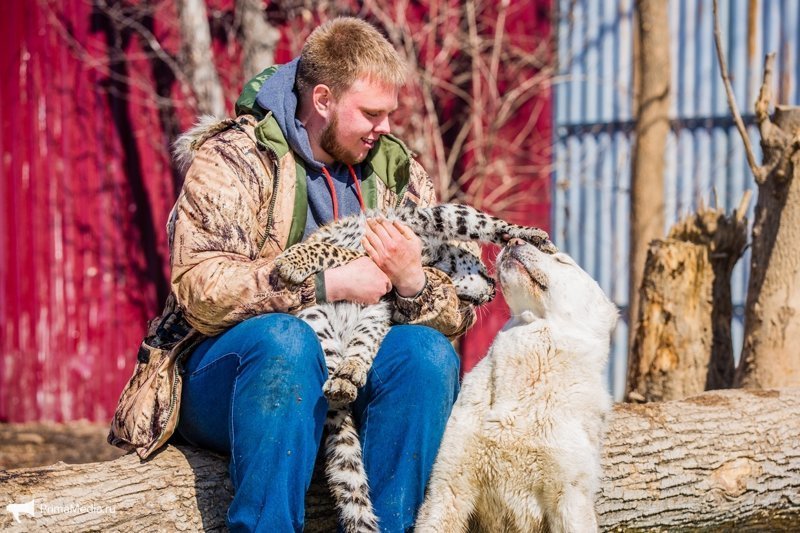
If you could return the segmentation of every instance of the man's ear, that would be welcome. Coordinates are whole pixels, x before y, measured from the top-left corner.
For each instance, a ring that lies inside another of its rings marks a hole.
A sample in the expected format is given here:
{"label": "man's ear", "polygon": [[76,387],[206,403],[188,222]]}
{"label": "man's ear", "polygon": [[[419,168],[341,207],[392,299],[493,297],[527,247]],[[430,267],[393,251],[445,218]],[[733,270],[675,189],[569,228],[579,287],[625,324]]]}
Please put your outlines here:
{"label": "man's ear", "polygon": [[317,113],[325,118],[329,118],[331,112],[333,101],[333,96],[329,86],[322,84],[317,84],[312,90],[312,103]]}

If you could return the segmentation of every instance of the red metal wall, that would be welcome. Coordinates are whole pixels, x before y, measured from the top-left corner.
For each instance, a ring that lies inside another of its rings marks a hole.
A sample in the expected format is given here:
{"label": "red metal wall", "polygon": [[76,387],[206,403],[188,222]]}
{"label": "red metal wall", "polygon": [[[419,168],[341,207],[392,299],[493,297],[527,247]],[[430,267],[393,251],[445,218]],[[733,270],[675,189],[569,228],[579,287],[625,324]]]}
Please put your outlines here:
{"label": "red metal wall", "polygon": [[[108,419],[133,365],[136,349],[147,321],[157,310],[168,268],[164,224],[176,193],[163,122],[149,92],[159,74],[132,38],[124,42],[124,61],[110,52],[109,40],[117,38],[87,0],[40,1],[12,0],[4,6],[0,29],[0,154],[0,421]],[[218,39],[214,49],[224,85],[232,97],[241,81],[238,69],[240,51],[231,43]],[[502,314],[482,318],[483,330],[475,330],[463,344],[467,367],[476,361],[503,320]],[[544,174],[531,179],[531,197],[537,200],[520,212],[520,222],[547,224],[549,204],[540,200],[550,178]],[[152,30],[173,51],[178,41],[170,2],[159,2]],[[170,112],[184,127],[191,122],[191,111],[180,102],[184,96],[174,87],[168,94],[176,103]],[[531,9],[529,20],[516,20],[544,39],[550,32],[542,13]],[[548,107],[534,134],[541,139],[551,137]],[[284,46],[277,60],[285,61],[289,54]],[[225,6],[232,2],[221,0],[209,4]],[[542,98],[549,107],[549,94]]]}
{"label": "red metal wall", "polygon": [[[504,127],[499,136],[511,141],[526,129],[529,115],[538,117],[522,145],[523,153],[515,157],[504,152],[503,145],[497,148],[495,155],[506,159],[506,165],[516,176],[526,175],[530,178],[521,182],[522,193],[516,194],[513,209],[504,209],[504,216],[513,222],[540,227],[546,231],[550,232],[550,173],[552,154],[552,92],[549,86],[516,112],[516,119]],[[542,42],[552,42],[553,33],[553,2],[549,0],[529,0],[511,3],[506,24],[506,32],[514,45],[523,49],[533,50]],[[479,309],[476,325],[465,335],[461,348],[462,362],[462,372],[469,371],[485,354],[495,335],[509,318],[509,312],[500,292],[495,300]],[[515,78],[510,73],[511,69],[506,66],[506,70],[501,76],[508,90],[512,90],[527,80]],[[487,245],[484,249],[484,257],[488,265],[493,266],[499,247]],[[497,176],[485,189],[489,191],[501,186],[505,176]],[[490,202],[480,207],[492,211],[493,206]],[[555,60],[552,56],[545,59],[551,64]],[[548,49],[550,54],[556,54],[551,45]],[[535,69],[527,69],[527,73],[534,73]]]}
{"label": "red metal wall", "polygon": [[[2,89],[0,144],[2,158],[0,233],[3,239],[0,249],[0,356],[0,421],[89,419],[106,420],[131,367],[131,355],[146,319],[153,312],[156,296],[152,269],[164,269],[162,224],[174,193],[164,178],[167,165],[159,140],[142,134],[147,131],[160,131],[152,108],[129,109],[131,123],[129,131],[120,133],[120,99],[108,98],[108,73],[103,32],[92,31],[91,3],[80,0],[52,3],[14,1],[4,8],[0,46]],[[131,88],[130,98],[137,99],[136,88]]]}

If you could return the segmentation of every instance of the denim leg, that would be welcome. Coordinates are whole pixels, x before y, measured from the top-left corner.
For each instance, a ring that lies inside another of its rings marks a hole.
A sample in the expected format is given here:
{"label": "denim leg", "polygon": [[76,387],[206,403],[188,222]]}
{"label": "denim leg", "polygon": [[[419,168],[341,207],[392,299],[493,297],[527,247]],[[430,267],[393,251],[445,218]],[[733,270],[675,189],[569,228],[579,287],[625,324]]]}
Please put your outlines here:
{"label": "denim leg", "polygon": [[367,382],[353,405],[354,416],[359,427],[365,467],[370,485],[371,496],[381,531],[391,533],[405,532],[411,529],[418,509],[424,498],[425,490],[444,430],[459,389],[459,359],[446,337],[437,331],[426,326],[393,326],[383,342],[369,373]]}
{"label": "denim leg", "polygon": [[198,446],[231,455],[230,474],[235,493],[227,515],[229,531],[302,531],[304,515],[304,498],[310,483],[328,406],[321,390],[327,375],[323,353],[314,331],[301,320],[286,314],[268,314],[249,319],[202,343],[186,363],[178,430],[187,441]]}

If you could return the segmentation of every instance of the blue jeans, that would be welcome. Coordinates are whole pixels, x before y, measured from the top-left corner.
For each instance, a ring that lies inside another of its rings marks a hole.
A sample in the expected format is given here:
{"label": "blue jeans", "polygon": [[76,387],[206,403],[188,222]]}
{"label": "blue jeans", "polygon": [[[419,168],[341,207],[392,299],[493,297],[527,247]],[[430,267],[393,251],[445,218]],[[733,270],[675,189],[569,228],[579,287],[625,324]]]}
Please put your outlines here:
{"label": "blue jeans", "polygon": [[[328,376],[323,354],[315,333],[306,323],[290,315],[274,313],[251,318],[200,344],[186,362],[178,433],[191,444],[230,455],[229,470],[235,493],[226,517],[230,531],[303,531],[304,501],[319,448],[328,405],[321,388]],[[421,502],[447,419],[458,392],[459,359],[444,335],[428,327],[404,325],[391,327],[376,357],[366,383],[352,407],[358,426],[373,504],[382,531],[401,532],[411,529]]]}

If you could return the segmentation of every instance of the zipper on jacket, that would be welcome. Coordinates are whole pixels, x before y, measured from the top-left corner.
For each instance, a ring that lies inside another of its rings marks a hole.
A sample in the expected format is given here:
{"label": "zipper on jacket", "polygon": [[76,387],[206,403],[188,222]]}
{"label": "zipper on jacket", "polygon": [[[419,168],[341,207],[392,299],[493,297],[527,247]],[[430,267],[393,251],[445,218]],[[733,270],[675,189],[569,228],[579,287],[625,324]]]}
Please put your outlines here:
{"label": "zipper on jacket", "polygon": [[[168,422],[174,412],[175,406],[177,403],[177,383],[179,378],[180,372],[179,364],[180,363],[176,362],[173,379],[170,403],[166,419]],[[166,430],[166,425],[159,436],[159,441],[163,435]]]}
{"label": "zipper on jacket", "polygon": [[401,190],[398,195],[395,207],[397,209],[401,208],[402,201],[409,187],[411,179],[410,162],[409,163],[409,178],[407,182]]}
{"label": "zipper on jacket", "polygon": [[[240,123],[235,121],[234,126],[254,141],[257,147],[261,147],[268,152],[275,167],[273,182],[272,196],[268,208],[268,217],[264,236],[261,240],[258,247],[258,255],[262,252],[268,238],[272,224],[277,197],[277,193],[280,179],[279,161],[276,151],[271,147],[259,140],[255,135],[251,136],[248,134],[242,125],[247,122],[243,117]],[[265,118],[272,114],[271,110]]]}
{"label": "zipper on jacket", "polygon": [[408,189],[408,185],[406,185],[401,191],[401,192],[398,196],[395,207],[395,209],[399,209],[401,207],[404,196]]}
{"label": "zipper on jacket", "polygon": [[193,342],[176,356],[172,385],[170,396],[170,404],[167,412],[166,423],[157,438],[154,442],[158,442],[162,439],[164,434],[166,431],[168,423],[174,412],[177,401],[177,385],[181,370],[180,366],[182,358],[186,354],[188,350],[194,348],[197,344]]}
{"label": "zipper on jacket", "polygon": [[268,208],[268,213],[267,224],[264,236],[261,241],[258,248],[258,253],[261,254],[271,230],[275,207],[277,199],[280,175],[279,164],[277,154],[273,148],[257,140],[257,144],[267,150],[275,167],[275,170],[273,178],[273,183],[272,196]]}

